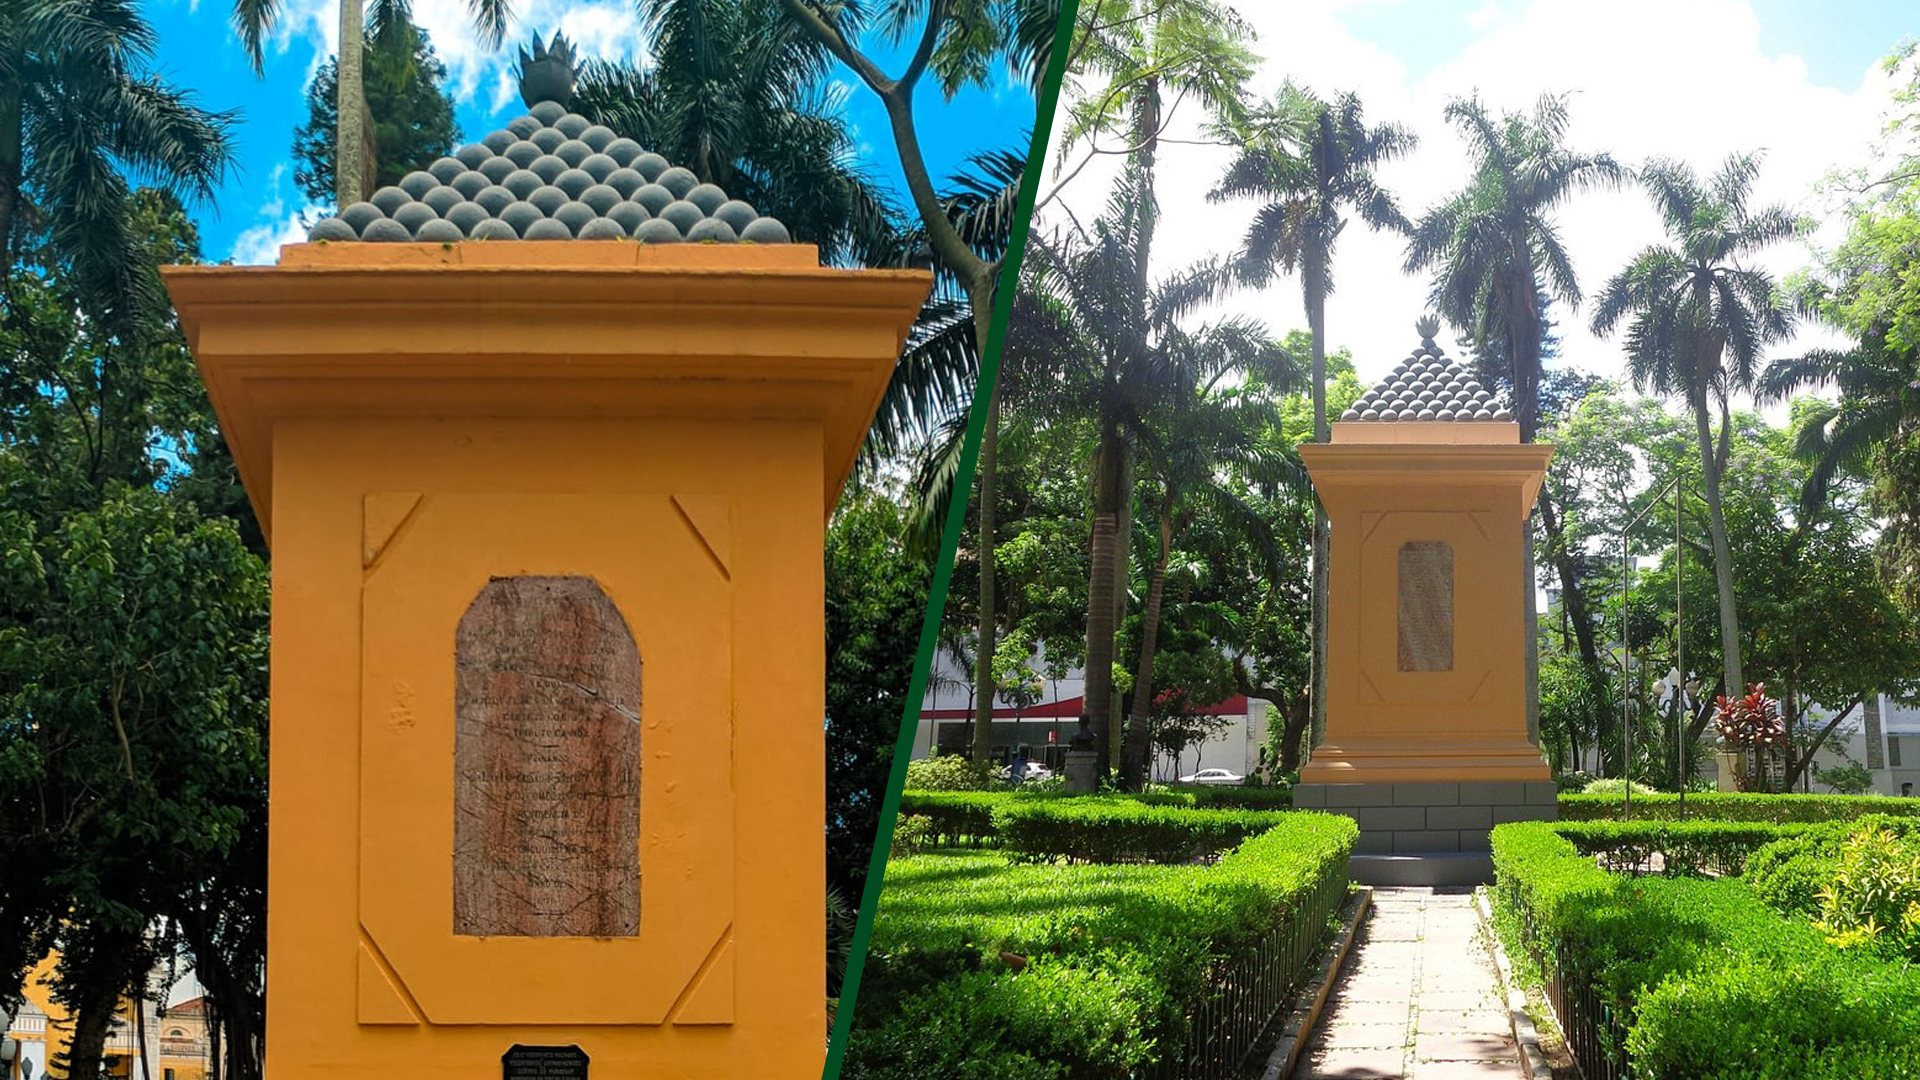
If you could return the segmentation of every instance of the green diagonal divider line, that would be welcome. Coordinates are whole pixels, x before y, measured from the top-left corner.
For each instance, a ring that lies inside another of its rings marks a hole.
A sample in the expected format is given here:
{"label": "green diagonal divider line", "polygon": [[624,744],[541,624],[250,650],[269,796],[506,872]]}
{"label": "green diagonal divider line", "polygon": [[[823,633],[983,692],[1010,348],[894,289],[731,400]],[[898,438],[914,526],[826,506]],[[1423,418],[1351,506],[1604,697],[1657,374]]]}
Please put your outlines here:
{"label": "green diagonal divider line", "polygon": [[1041,88],[1029,152],[1016,207],[1016,216],[996,289],[992,321],[982,353],[979,380],[964,440],[960,465],[934,571],[914,671],[909,687],[886,793],[879,812],[878,829],[823,1072],[823,1080],[838,1080],[841,1072],[908,763],[949,588],[954,555],[971,491],[991,388],[997,378],[1003,344],[1049,141],[1079,0],[1062,0],[1049,63]]}

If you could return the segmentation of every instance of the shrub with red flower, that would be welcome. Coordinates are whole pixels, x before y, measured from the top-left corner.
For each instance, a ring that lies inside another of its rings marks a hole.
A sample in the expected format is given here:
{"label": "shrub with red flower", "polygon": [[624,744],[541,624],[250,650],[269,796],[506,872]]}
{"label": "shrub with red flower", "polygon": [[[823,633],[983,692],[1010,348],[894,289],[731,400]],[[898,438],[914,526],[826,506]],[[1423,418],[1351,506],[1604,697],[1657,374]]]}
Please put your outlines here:
{"label": "shrub with red flower", "polygon": [[1715,722],[1722,736],[1728,744],[1742,748],[1761,750],[1783,745],[1787,739],[1785,725],[1779,713],[1777,700],[1767,696],[1762,684],[1751,684],[1747,695],[1737,699],[1721,696],[1716,698]]}

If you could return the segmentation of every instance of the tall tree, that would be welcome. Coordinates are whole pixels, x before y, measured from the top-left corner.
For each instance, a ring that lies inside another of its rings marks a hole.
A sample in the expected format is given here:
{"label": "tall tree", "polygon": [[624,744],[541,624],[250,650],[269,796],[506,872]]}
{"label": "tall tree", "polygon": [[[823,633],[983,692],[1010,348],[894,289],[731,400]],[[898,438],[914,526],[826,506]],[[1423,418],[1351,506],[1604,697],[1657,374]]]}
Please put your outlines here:
{"label": "tall tree", "polygon": [[[1755,155],[1734,155],[1703,185],[1686,164],[1658,159],[1644,167],[1639,177],[1662,217],[1670,243],[1648,247],[1606,285],[1591,320],[1596,333],[1605,334],[1626,321],[1625,352],[1635,385],[1683,397],[1693,416],[1715,571],[1724,678],[1729,695],[1745,692],[1739,616],[1721,492],[1732,394],[1755,386],[1764,347],[1789,335],[1793,320],[1769,273],[1745,262],[1767,246],[1794,237],[1799,227],[1783,207],[1750,207],[1748,198],[1759,167]],[[1719,447],[1715,443],[1712,412],[1717,406],[1721,417]]]}
{"label": "tall tree", "polygon": [[128,173],[180,199],[208,198],[234,161],[228,135],[236,114],[199,109],[192,94],[167,84],[149,71],[156,39],[152,28],[128,0],[0,0],[0,286],[9,282],[30,234],[47,238],[35,257],[72,267],[71,284],[83,292],[92,314],[124,327],[165,301],[156,277],[142,270],[138,236],[127,227]]}
{"label": "tall tree", "polygon": [[[1269,485],[1286,480],[1304,489],[1304,472],[1261,438],[1266,419],[1276,410],[1271,391],[1289,391],[1300,379],[1294,359],[1255,322],[1230,320],[1189,333],[1175,326],[1168,334],[1169,368],[1166,387],[1150,423],[1142,426],[1138,435],[1148,473],[1158,487],[1156,558],[1148,572],[1138,658],[1121,757],[1121,787],[1138,791],[1148,778],[1156,700],[1155,664],[1168,571],[1180,532],[1195,509],[1205,505],[1215,518],[1243,533],[1249,546],[1273,556],[1278,554],[1266,520],[1224,470],[1233,465],[1242,478]],[[1226,376],[1255,376],[1258,388],[1236,392],[1220,385]]]}
{"label": "tall tree", "polygon": [[[1065,112],[1060,141],[1064,152],[1085,142],[1088,160],[1103,154],[1122,155],[1133,192],[1127,202],[1137,219],[1130,229],[1135,294],[1144,298],[1151,291],[1152,251],[1157,213],[1154,196],[1159,146],[1183,101],[1193,100],[1213,125],[1239,123],[1245,106],[1241,96],[1252,69],[1251,29],[1235,12],[1209,0],[1140,0],[1134,3],[1096,3],[1078,24],[1073,59],[1075,77],[1094,76],[1096,85],[1080,87]],[[1089,589],[1086,708],[1105,740],[1102,768],[1118,766],[1123,718],[1120,698],[1112,693],[1112,645],[1109,636],[1126,606],[1127,548],[1134,481],[1131,439],[1116,426],[1096,449],[1093,488],[1093,574],[1101,576],[1107,587]],[[1102,147],[1102,137],[1119,137],[1119,146]],[[1151,338],[1142,337],[1139,348],[1152,348]]]}
{"label": "tall tree", "polygon": [[[370,113],[375,119],[371,135],[370,159],[375,162],[374,187],[397,184],[408,172],[425,169],[435,160],[450,153],[460,139],[452,98],[443,89],[447,74],[426,32],[409,24],[374,36],[363,52],[363,80]],[[310,200],[330,205],[337,188],[335,165],[338,133],[338,59],[330,57],[310,81],[306,96],[308,119],[294,137],[295,183]]]}
{"label": "tall tree", "polygon": [[749,0],[638,0],[643,35],[650,45],[645,63],[591,61],[582,65],[572,108],[634,140],[786,223],[798,241],[819,244],[827,261],[837,264],[897,265],[903,245],[888,196],[856,158],[856,139],[843,111],[848,92],[828,79],[833,56],[775,5]]}
{"label": "tall tree", "polygon": [[[1262,200],[1234,262],[1236,274],[1250,285],[1263,286],[1280,270],[1298,274],[1312,342],[1309,386],[1313,407],[1312,441],[1327,442],[1325,302],[1333,287],[1331,268],[1335,244],[1351,212],[1372,227],[1410,231],[1411,224],[1374,177],[1375,168],[1412,149],[1417,137],[1397,124],[1366,125],[1358,96],[1348,92],[1327,103],[1289,81],[1271,100],[1252,111],[1236,138],[1242,148],[1209,199],[1248,198]],[[1328,530],[1325,510],[1316,503],[1312,543],[1312,723],[1316,734],[1324,730]]]}
{"label": "tall tree", "polygon": [[[367,185],[372,178],[369,153],[375,116],[370,111],[366,92],[364,63],[369,33],[377,39],[387,37],[400,27],[413,25],[411,0],[374,0],[370,9],[363,0],[340,0],[337,74],[335,176],[335,206],[345,208],[373,193]],[[256,76],[264,73],[264,43],[284,12],[285,0],[234,0],[232,20]],[[467,0],[483,48],[494,49],[502,44],[512,13],[510,0]]]}
{"label": "tall tree", "polygon": [[[1408,272],[1429,271],[1434,276],[1429,301],[1440,316],[1472,339],[1477,351],[1495,347],[1506,357],[1512,411],[1524,441],[1533,441],[1539,422],[1538,398],[1546,324],[1542,308],[1542,292],[1575,309],[1582,299],[1575,272],[1551,215],[1582,190],[1618,185],[1628,174],[1609,155],[1578,152],[1564,146],[1569,117],[1564,98],[1543,95],[1530,115],[1509,112],[1495,117],[1477,97],[1449,102],[1444,113],[1465,138],[1474,170],[1465,188],[1425,213],[1415,228],[1404,263]],[[1529,735],[1538,734],[1538,645],[1533,530],[1527,529],[1524,558],[1524,621]]]}

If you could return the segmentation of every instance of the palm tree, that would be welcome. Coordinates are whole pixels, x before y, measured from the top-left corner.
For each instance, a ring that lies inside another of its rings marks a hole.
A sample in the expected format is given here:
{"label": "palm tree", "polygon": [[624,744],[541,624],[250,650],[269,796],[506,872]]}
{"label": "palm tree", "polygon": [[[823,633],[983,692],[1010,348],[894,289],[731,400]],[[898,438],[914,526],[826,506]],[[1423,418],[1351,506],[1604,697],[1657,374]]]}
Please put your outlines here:
{"label": "palm tree", "polygon": [[[1325,302],[1333,287],[1330,270],[1334,247],[1351,211],[1372,227],[1408,231],[1412,226],[1373,174],[1378,166],[1411,150],[1418,138],[1394,123],[1367,128],[1358,96],[1348,92],[1327,103],[1289,82],[1268,102],[1255,109],[1238,137],[1242,149],[1208,199],[1253,198],[1266,201],[1256,212],[1235,262],[1236,274],[1249,285],[1264,286],[1279,269],[1299,273],[1311,338],[1310,390],[1313,409],[1313,442],[1326,442],[1329,436],[1325,397]],[[1324,510],[1315,503],[1312,551],[1312,704],[1314,732],[1324,731],[1328,525]]]}
{"label": "palm tree", "polygon": [[[1750,208],[1748,198],[1758,167],[1755,155],[1733,155],[1704,186],[1686,164],[1655,159],[1639,174],[1664,222],[1670,243],[1647,248],[1607,284],[1596,306],[1591,325],[1596,333],[1607,334],[1626,319],[1625,347],[1630,372],[1637,387],[1682,396],[1693,412],[1715,569],[1725,685],[1729,694],[1743,693],[1739,624],[1720,488],[1730,424],[1730,395],[1754,387],[1763,348],[1791,333],[1792,317],[1769,274],[1742,262],[1766,246],[1796,236],[1799,225],[1783,207]],[[1710,411],[1717,405],[1721,414],[1721,445],[1716,448]]]}
{"label": "palm tree", "polygon": [[1143,289],[1140,232],[1152,229],[1152,210],[1144,170],[1131,166],[1122,176],[1090,234],[1035,239],[1023,269],[1007,336],[1007,363],[1032,372],[1047,371],[1051,390],[1035,407],[1094,420],[1095,434],[1090,463],[1092,518],[1085,667],[1087,687],[1085,722],[1106,759],[1117,759],[1121,733],[1109,726],[1116,630],[1120,505],[1131,500],[1134,447],[1151,433],[1184,387],[1206,384],[1218,372],[1264,371],[1272,378],[1288,377],[1287,364],[1256,323],[1235,320],[1199,329],[1183,329],[1182,319],[1214,293],[1216,275],[1204,266]]}
{"label": "palm tree", "polygon": [[[1569,115],[1563,97],[1542,96],[1530,116],[1510,112],[1496,119],[1477,98],[1451,101],[1444,112],[1466,138],[1475,169],[1468,186],[1426,213],[1415,227],[1404,265],[1409,273],[1429,269],[1434,275],[1429,301],[1437,312],[1472,341],[1476,351],[1495,350],[1507,360],[1506,381],[1522,441],[1532,442],[1538,425],[1538,388],[1542,378],[1542,344],[1546,330],[1542,294],[1576,308],[1582,299],[1575,272],[1551,216],[1572,195],[1595,188],[1616,186],[1629,174],[1608,155],[1577,152],[1563,146]],[[1524,649],[1527,671],[1527,720],[1530,737],[1538,734],[1538,654],[1533,531],[1527,529],[1524,550]]]}
{"label": "palm tree", "polygon": [[[396,28],[412,25],[411,0],[375,0],[369,9],[362,0],[340,0],[339,23],[337,130],[338,145],[335,156],[336,205],[342,209],[368,196],[372,170],[368,150],[372,120],[367,108],[364,91],[363,58],[369,31],[377,37],[388,37]],[[232,19],[256,76],[264,73],[264,42],[281,16],[285,0],[234,0]],[[512,14],[510,0],[467,0],[482,46],[491,49],[501,46]]]}
{"label": "palm tree", "polygon": [[641,0],[642,35],[650,44],[645,65],[591,61],[582,66],[572,108],[630,138],[788,224],[796,239],[818,244],[829,263],[867,265],[898,264],[896,212],[883,190],[857,161],[856,143],[843,111],[848,92],[826,80],[832,56],[774,5],[746,0]]}
{"label": "palm tree", "polygon": [[[1256,547],[1272,553],[1277,547],[1262,517],[1227,481],[1221,467],[1233,464],[1241,477],[1306,491],[1306,475],[1261,435],[1278,408],[1272,393],[1292,390],[1300,375],[1294,358],[1258,324],[1246,319],[1231,319],[1190,332],[1173,326],[1166,335],[1165,350],[1170,361],[1165,400],[1138,433],[1144,462],[1159,487],[1157,557],[1148,577],[1139,657],[1121,756],[1121,787],[1137,791],[1145,784],[1151,753],[1151,711],[1155,696],[1154,671],[1168,568],[1179,530],[1191,511],[1202,506],[1249,538]],[[1258,381],[1246,389],[1228,390],[1219,384],[1230,375],[1254,375]]]}
{"label": "palm tree", "polygon": [[[1219,126],[1240,123],[1244,107],[1242,89],[1251,76],[1254,57],[1245,44],[1252,32],[1238,14],[1211,0],[1160,0],[1138,5],[1118,1],[1088,5],[1072,43],[1074,74],[1097,73],[1104,82],[1085,90],[1065,112],[1061,146],[1087,145],[1086,157],[1055,186],[1049,200],[1096,155],[1123,154],[1137,192],[1126,200],[1138,220],[1127,232],[1137,249],[1131,257],[1135,296],[1150,295],[1151,253],[1156,217],[1153,196],[1159,145],[1180,104],[1191,99]],[[1109,588],[1090,591],[1085,705],[1096,723],[1104,724],[1107,750],[1101,767],[1117,767],[1123,719],[1119,699],[1112,694],[1111,665],[1095,664],[1095,656],[1112,658],[1111,635],[1126,604],[1128,574],[1102,563],[1101,549],[1113,556],[1115,539],[1130,535],[1133,479],[1130,441],[1116,428],[1095,455],[1093,546],[1095,557],[1091,576],[1103,577]],[[1102,147],[1100,138],[1119,134],[1120,147]],[[1093,607],[1104,602],[1110,610],[1096,614]]]}
{"label": "palm tree", "polygon": [[176,89],[148,72],[156,37],[135,6],[123,0],[0,0],[0,285],[9,277],[28,233],[44,236],[56,258],[70,262],[92,313],[122,328],[140,313],[165,307],[157,278],[143,268],[138,238],[130,227],[130,176],[175,198],[209,198],[234,160],[228,138],[235,114],[199,109],[191,93]]}

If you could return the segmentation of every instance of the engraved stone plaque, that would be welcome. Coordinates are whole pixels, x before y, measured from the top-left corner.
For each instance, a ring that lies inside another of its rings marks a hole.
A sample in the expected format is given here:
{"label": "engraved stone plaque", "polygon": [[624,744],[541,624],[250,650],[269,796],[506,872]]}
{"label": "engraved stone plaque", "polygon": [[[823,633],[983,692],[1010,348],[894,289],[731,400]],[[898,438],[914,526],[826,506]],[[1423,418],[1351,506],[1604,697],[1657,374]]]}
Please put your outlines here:
{"label": "engraved stone plaque", "polygon": [[1405,672],[1433,672],[1453,670],[1453,549],[1443,541],[1410,541],[1400,548],[1398,562],[1398,670]]}
{"label": "engraved stone plaque", "polygon": [[622,937],[637,935],[639,925],[640,659],[634,639],[618,609],[593,579],[581,576],[522,576],[492,580],[464,613],[456,633],[455,815],[453,897],[454,934],[469,935]]}
{"label": "engraved stone plaque", "polygon": [[503,1080],[587,1080],[589,1059],[585,1052],[577,1045],[557,1046],[538,1046],[515,1044],[502,1056]]}

